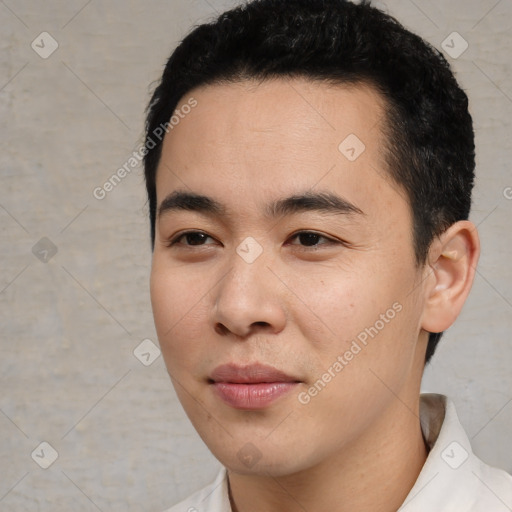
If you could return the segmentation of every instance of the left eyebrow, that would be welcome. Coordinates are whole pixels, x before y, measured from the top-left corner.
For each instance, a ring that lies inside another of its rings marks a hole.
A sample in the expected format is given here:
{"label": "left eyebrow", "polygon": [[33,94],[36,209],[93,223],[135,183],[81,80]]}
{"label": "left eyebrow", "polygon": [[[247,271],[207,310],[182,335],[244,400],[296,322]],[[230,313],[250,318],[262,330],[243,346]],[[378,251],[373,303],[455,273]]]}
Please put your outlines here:
{"label": "left eyebrow", "polygon": [[315,193],[311,192],[307,192],[302,194],[294,195],[290,197],[278,200],[270,204],[267,208],[267,215],[273,217],[284,216],[302,212],[313,211],[345,215],[353,215],[351,214],[365,215],[362,210],[347,200],[331,192],[321,192]]}
{"label": "left eyebrow", "polygon": [[[265,212],[268,217],[273,218],[311,211],[341,215],[365,215],[362,210],[347,200],[331,192],[306,192],[274,201],[265,207]],[[158,219],[167,212],[180,210],[195,211],[210,216],[224,217],[228,216],[227,208],[220,202],[208,196],[184,191],[175,191],[163,199],[158,209]]]}

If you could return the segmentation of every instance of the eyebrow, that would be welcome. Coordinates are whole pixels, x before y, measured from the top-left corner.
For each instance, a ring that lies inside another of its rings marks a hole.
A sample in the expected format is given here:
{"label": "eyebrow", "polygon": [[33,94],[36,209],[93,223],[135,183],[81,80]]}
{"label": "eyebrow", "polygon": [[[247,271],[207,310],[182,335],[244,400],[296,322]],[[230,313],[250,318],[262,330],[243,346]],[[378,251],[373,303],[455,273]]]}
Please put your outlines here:
{"label": "eyebrow", "polygon": [[[266,215],[272,218],[312,211],[342,215],[365,215],[362,210],[347,200],[331,192],[305,192],[276,200],[266,206]],[[158,218],[168,212],[181,210],[192,211],[212,216],[227,216],[227,209],[223,204],[208,196],[184,191],[174,191],[163,199],[158,209]]]}

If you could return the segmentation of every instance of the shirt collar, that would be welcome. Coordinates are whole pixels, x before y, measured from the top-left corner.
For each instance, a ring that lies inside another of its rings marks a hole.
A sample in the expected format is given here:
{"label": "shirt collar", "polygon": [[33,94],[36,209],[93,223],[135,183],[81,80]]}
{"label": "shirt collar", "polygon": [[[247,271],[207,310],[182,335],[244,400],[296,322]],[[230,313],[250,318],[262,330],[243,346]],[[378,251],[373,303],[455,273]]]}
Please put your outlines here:
{"label": "shirt collar", "polygon": [[398,512],[463,511],[512,510],[502,501],[511,499],[512,479],[504,472],[486,465],[473,453],[469,440],[458,418],[453,402],[443,395],[435,394],[422,394],[420,398],[420,419],[422,431],[426,442],[430,449],[427,459],[413,487]]}
{"label": "shirt collar", "polygon": [[[512,477],[503,471],[488,466],[474,455],[469,440],[460,423],[453,404],[446,396],[437,394],[421,394],[420,399],[420,422],[424,438],[430,450],[426,461],[413,487],[398,512],[463,512],[512,511]],[[213,483],[201,491],[197,501],[200,506],[199,510],[215,512],[232,512],[229,499],[227,471],[222,467]]]}

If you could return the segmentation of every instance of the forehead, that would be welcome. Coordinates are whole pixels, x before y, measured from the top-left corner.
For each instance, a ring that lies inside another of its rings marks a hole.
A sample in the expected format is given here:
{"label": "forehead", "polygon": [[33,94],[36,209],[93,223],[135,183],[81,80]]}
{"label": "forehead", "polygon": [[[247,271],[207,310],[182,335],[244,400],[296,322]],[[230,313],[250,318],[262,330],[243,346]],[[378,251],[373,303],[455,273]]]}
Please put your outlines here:
{"label": "forehead", "polygon": [[380,122],[384,113],[384,99],[368,84],[349,85],[336,85],[300,78],[281,78],[272,80],[226,83],[203,86],[192,91],[178,103],[177,109],[178,113],[190,97],[194,97],[198,106],[185,116],[180,116],[179,126],[172,127],[173,136],[166,139],[189,138],[188,145],[196,143],[202,147],[215,143],[215,148],[219,153],[242,141],[247,152],[261,142],[266,143],[262,150],[284,149],[292,145],[304,147],[308,152],[321,141],[321,149],[328,150],[337,156],[338,144],[348,135],[353,134],[362,139],[380,136]]}
{"label": "forehead", "polygon": [[[383,98],[369,85],[336,85],[299,78],[287,79],[282,78],[263,82],[249,81],[209,85],[193,90],[182,99],[176,108],[179,120],[165,137],[157,177],[157,202],[173,189],[188,188],[196,192],[208,192],[219,197],[226,193],[227,186],[234,201],[233,192],[237,191],[240,200],[250,187],[252,197],[273,194],[282,195],[312,189],[321,182],[322,187],[344,188],[349,191],[355,187],[363,194],[371,188],[374,194],[380,187],[392,185],[387,178],[382,130],[385,107]],[[193,109],[180,109],[192,99],[197,103]]]}

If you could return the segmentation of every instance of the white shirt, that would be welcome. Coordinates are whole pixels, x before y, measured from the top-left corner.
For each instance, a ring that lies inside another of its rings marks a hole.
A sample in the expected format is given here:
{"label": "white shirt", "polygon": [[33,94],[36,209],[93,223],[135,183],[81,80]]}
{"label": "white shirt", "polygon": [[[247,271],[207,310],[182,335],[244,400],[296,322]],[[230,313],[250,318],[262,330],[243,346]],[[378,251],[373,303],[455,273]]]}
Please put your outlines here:
{"label": "white shirt", "polygon": [[[430,449],[428,456],[416,482],[398,512],[512,512],[512,476],[502,470],[488,466],[475,456],[471,448],[469,440],[462,427],[457,416],[454,405],[446,396],[437,394],[422,394],[420,398],[420,418],[422,431]],[[223,467],[212,483],[180,503],[165,512],[232,512],[229,499],[227,472]]]}

